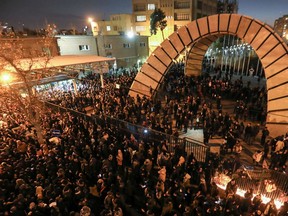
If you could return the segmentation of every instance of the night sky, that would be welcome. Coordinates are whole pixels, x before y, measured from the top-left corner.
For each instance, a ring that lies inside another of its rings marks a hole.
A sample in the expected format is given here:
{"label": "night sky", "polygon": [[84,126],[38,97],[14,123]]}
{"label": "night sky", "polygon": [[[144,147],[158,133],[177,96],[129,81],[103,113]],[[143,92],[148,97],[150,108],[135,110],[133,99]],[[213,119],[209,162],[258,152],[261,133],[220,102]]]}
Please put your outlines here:
{"label": "night sky", "polygon": [[[18,29],[23,25],[29,28],[42,28],[48,23],[55,23],[58,29],[69,29],[73,27],[79,30],[86,25],[88,25],[87,17],[92,17],[96,20],[108,19],[110,14],[117,13],[132,13],[132,0],[0,0],[0,22],[6,22]],[[274,25],[274,20],[288,13],[288,0],[239,0],[239,14],[247,15],[258,19],[271,25]]]}

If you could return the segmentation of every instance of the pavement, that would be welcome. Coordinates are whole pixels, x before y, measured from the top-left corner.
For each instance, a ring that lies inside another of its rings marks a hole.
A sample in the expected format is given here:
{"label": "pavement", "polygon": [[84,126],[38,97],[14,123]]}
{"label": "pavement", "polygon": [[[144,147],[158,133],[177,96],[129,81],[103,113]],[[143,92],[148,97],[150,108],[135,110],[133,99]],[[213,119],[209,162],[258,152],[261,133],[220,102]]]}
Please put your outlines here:
{"label": "pavement", "polygon": [[[249,166],[253,165],[252,155],[258,150],[263,150],[263,147],[260,145],[261,131],[265,126],[261,126],[260,131],[252,145],[248,145],[243,139],[239,139],[242,145],[242,151],[240,155],[240,160],[243,165],[249,165]],[[258,79],[258,77],[244,76],[236,75],[232,75],[232,82],[241,78],[245,86],[249,82],[251,87],[255,87],[259,86],[260,88],[266,86],[266,79],[264,78]],[[186,133],[179,131],[179,138],[195,139],[203,143],[204,139],[203,130],[201,129],[188,129]],[[217,151],[220,155],[220,147],[223,143],[224,139],[221,137],[214,137],[209,140],[210,151],[215,153]],[[236,101],[229,100],[225,99],[222,99],[222,109],[223,113],[229,112],[228,113],[233,116],[233,113]],[[244,121],[245,127],[247,123],[250,122],[254,125],[261,122],[249,121]],[[216,101],[211,101],[215,109],[216,107]],[[231,157],[231,154],[228,154],[224,157]],[[212,77],[217,74],[210,74]],[[173,122],[174,126],[175,128],[175,122]],[[268,159],[270,156],[268,154]]]}

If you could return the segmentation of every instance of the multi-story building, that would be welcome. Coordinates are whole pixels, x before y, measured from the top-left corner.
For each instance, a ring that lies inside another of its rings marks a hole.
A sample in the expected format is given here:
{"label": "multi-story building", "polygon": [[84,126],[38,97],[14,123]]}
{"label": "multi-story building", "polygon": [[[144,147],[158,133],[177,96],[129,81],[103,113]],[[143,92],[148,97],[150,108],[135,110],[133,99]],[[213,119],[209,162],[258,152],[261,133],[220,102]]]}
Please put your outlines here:
{"label": "multi-story building", "polygon": [[217,13],[238,13],[238,0],[218,0],[217,9]]}
{"label": "multi-story building", "polygon": [[132,30],[132,23],[131,14],[112,14],[109,20],[104,20],[95,22],[91,20],[91,25],[92,31],[94,36],[99,35],[122,35],[126,34]]}
{"label": "multi-story building", "polygon": [[[134,30],[137,34],[150,36],[150,15],[154,12],[155,8],[160,8],[165,13],[167,22],[167,26],[163,32],[165,37],[167,37],[175,31],[184,25],[198,18],[218,13],[217,12],[217,0],[132,0],[132,21],[134,28]],[[157,33],[156,35],[152,35],[149,39],[149,43],[150,51],[157,47],[163,40],[161,33]]]}
{"label": "multi-story building", "polygon": [[96,40],[93,36],[85,35],[56,35],[55,37],[57,38],[57,42],[59,49],[60,55],[99,55],[98,49],[96,44]]}
{"label": "multi-story building", "polygon": [[130,67],[135,65],[136,63],[139,68],[139,64],[142,64],[147,58],[149,54],[148,37],[146,36],[132,35],[134,36],[120,35],[97,35],[96,38],[100,56],[110,57],[114,57],[117,63],[117,67]]}
{"label": "multi-story building", "polygon": [[274,26],[274,30],[283,38],[287,41],[288,41],[288,14],[285,15],[281,17],[276,20],[275,19]]}

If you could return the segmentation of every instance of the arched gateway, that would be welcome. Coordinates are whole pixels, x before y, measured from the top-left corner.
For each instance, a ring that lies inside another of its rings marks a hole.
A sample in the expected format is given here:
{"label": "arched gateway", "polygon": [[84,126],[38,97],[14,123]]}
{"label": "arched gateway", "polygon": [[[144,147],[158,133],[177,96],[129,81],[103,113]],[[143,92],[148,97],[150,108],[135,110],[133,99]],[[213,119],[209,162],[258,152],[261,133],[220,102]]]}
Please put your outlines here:
{"label": "arched gateway", "polygon": [[262,22],[253,18],[237,14],[218,14],[198,19],[182,27],[176,32],[172,34],[157,47],[147,60],[136,77],[129,91],[129,95],[134,97],[138,94],[140,96],[146,96],[150,97],[157,92],[165,74],[174,61],[182,52],[191,47],[189,57],[189,65],[193,65],[189,69],[195,74],[200,74],[203,57],[211,43],[223,35],[234,35],[250,44],[258,56],[263,66],[267,83],[267,93],[268,97],[267,112],[267,125],[273,137],[288,132],[288,59],[287,46],[280,36],[272,30],[269,26]]}

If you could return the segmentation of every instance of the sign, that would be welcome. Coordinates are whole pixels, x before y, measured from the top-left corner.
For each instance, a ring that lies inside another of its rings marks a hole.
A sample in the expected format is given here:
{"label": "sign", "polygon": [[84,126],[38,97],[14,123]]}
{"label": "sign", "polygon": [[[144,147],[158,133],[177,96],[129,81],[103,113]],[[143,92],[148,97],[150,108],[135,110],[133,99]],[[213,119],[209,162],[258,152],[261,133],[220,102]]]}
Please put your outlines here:
{"label": "sign", "polygon": [[52,130],[52,137],[60,137],[61,135],[61,134],[60,130]]}

